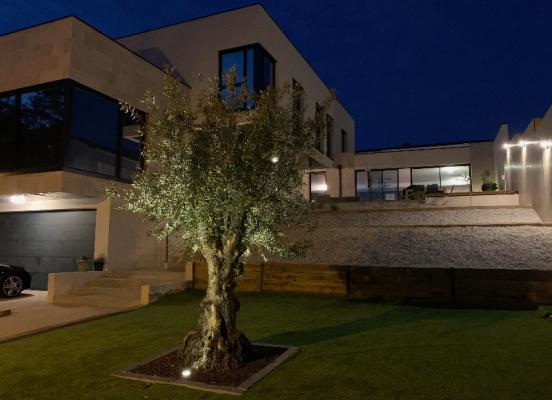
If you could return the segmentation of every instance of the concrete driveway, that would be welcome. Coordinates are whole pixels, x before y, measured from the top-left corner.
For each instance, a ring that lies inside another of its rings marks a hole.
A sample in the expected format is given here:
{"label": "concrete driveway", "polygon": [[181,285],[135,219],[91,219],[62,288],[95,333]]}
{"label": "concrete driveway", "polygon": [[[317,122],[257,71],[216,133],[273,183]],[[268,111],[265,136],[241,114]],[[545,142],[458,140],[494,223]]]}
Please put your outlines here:
{"label": "concrete driveway", "polygon": [[12,299],[0,298],[0,312],[6,310],[11,310],[11,315],[0,317],[0,343],[17,338],[65,326],[98,318],[104,316],[120,312],[120,309],[88,307],[84,306],[72,307],[48,304],[46,291],[25,290],[20,297]]}

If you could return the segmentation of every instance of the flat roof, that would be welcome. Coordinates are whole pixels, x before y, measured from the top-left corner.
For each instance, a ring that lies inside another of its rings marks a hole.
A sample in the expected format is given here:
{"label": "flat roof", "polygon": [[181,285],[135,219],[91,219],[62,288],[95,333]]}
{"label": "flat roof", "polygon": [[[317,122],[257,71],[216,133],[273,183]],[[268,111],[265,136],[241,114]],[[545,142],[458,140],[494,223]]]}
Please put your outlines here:
{"label": "flat roof", "polygon": [[[73,14],[69,14],[42,22],[38,23],[11,31],[3,33],[0,33],[0,37],[6,36],[45,25],[53,23],[66,19],[72,18],[83,24],[109,40],[117,45],[123,49],[129,52],[135,56],[139,59],[165,74],[165,70],[129,48],[103,32],[86,21],[79,17]],[[191,88],[189,84],[180,79],[180,83],[186,86],[186,87]]]}
{"label": "flat roof", "polygon": [[404,145],[400,147],[379,148],[373,149],[368,149],[356,151],[354,154],[364,154],[384,152],[395,152],[406,151],[421,150],[430,149],[445,148],[466,147],[473,143],[478,143],[493,142],[495,139],[487,139],[485,140],[476,140],[457,142],[451,142],[434,144],[414,145]]}

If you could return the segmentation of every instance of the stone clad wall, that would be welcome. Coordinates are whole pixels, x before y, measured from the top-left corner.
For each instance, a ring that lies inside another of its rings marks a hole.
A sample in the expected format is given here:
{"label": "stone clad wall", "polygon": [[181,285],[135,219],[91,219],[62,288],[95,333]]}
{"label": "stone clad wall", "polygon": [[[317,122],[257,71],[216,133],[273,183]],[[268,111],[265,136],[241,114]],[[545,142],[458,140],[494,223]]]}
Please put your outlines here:
{"label": "stone clad wall", "polygon": [[149,89],[157,93],[162,85],[163,71],[159,69],[124,47],[73,16],[58,20],[1,36],[0,43],[0,92],[12,90],[69,78],[118,100],[125,100],[136,107],[140,107],[145,91]]}

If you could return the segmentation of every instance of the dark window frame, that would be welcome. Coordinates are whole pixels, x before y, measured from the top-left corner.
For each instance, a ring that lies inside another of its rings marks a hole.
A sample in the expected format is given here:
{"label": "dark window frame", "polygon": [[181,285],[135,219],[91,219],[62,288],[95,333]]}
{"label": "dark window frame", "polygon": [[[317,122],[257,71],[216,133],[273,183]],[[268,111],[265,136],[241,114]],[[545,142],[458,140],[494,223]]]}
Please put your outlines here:
{"label": "dark window frame", "polygon": [[297,80],[293,78],[292,81],[292,91],[293,121],[294,126],[293,127],[294,131],[298,131],[303,121],[302,120],[304,109],[302,94],[304,94],[304,90],[301,84]]}
{"label": "dark window frame", "polygon": [[315,148],[317,151],[322,152],[322,132],[323,128],[321,127],[321,123],[320,119],[321,119],[322,108],[318,102],[316,102],[315,105],[315,125],[316,123],[315,130]]}
{"label": "dark window frame", "polygon": [[259,43],[252,43],[250,44],[218,51],[218,66],[219,88],[220,93],[224,88],[224,84],[222,80],[222,59],[224,55],[233,53],[242,52],[243,54],[243,78],[247,78],[249,72],[247,69],[247,51],[253,48],[253,58],[254,56],[253,65],[254,70],[253,73],[253,90],[256,92],[260,90],[264,90],[267,88],[262,88],[263,56],[266,56],[272,63],[272,81],[270,86],[274,89],[276,82],[276,59]]}
{"label": "dark window frame", "polygon": [[326,144],[325,155],[329,158],[333,160],[334,156],[333,147],[333,133],[335,130],[334,121],[333,117],[329,114],[327,112],[325,122],[325,136],[326,134],[325,140]]}
{"label": "dark window frame", "polygon": [[341,129],[341,152],[347,152],[347,132],[343,129]]}

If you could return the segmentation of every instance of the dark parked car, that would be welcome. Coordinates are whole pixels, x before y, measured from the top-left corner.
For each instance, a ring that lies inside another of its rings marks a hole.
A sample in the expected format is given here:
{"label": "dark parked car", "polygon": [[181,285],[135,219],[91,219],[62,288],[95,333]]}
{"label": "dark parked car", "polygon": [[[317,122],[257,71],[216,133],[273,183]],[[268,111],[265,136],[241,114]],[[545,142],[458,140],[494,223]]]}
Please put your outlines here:
{"label": "dark parked car", "polygon": [[0,296],[5,297],[15,297],[21,294],[22,291],[30,287],[31,277],[28,271],[23,267],[0,264]]}

